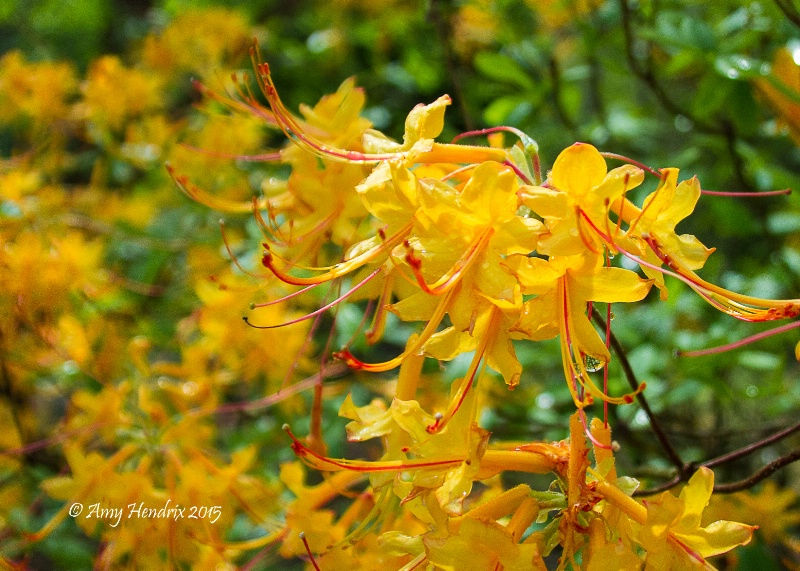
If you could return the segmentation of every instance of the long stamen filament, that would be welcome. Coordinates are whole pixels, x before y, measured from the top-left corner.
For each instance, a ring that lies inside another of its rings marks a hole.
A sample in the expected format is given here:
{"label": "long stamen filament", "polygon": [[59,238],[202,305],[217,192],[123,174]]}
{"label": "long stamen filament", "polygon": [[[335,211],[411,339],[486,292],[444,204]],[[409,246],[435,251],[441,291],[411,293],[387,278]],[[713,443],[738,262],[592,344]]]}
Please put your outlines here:
{"label": "long stamen filament", "polygon": [[247,316],[242,319],[251,327],[258,329],[270,329],[282,327],[305,321],[323,313],[346,299],[371,280],[379,273],[383,270],[383,266],[377,268],[372,272],[363,280],[353,287],[346,293],[340,296],[331,302],[316,310],[306,315],[280,324],[264,326],[256,325],[251,324]]}
{"label": "long stamen filament", "polygon": [[421,272],[421,261],[417,258],[411,252],[406,256],[406,260],[411,268],[421,289],[427,293],[434,295],[441,295],[451,290],[455,285],[459,283],[462,275],[468,270],[485,248],[494,233],[494,229],[490,227],[479,236],[462,256],[449,270],[432,285],[427,285]]}
{"label": "long stamen filament", "polygon": [[276,267],[273,261],[273,254],[269,250],[265,251],[262,260],[263,265],[272,271],[280,280],[293,285],[309,285],[327,282],[347,274],[370,262],[377,256],[390,250],[402,241],[407,233],[411,231],[413,224],[413,220],[395,234],[376,246],[351,259],[331,267],[327,273],[312,277],[301,277],[293,276],[282,271]]}
{"label": "long stamen filament", "polygon": [[793,329],[800,328],[800,321],[796,321],[756,334],[752,335],[731,343],[715,347],[700,350],[688,351],[678,351],[677,354],[683,357],[695,357],[720,353],[736,349],[772,336],[780,334]]}
{"label": "long stamen filament", "polygon": [[468,369],[462,380],[456,393],[451,400],[447,410],[442,417],[437,419],[434,425],[427,427],[428,432],[437,432],[442,430],[458,411],[466,398],[467,394],[474,384],[477,371],[489,345],[490,341],[496,338],[496,332],[500,322],[500,311],[496,306],[492,306],[491,313],[487,324],[486,329],[480,337],[479,345],[476,349]]}
{"label": "long stamen filament", "polygon": [[412,344],[408,345],[403,353],[392,359],[384,362],[376,363],[366,363],[356,359],[346,348],[339,352],[335,356],[346,363],[351,369],[375,372],[381,372],[390,370],[399,366],[411,355],[417,354],[428,340],[436,331],[446,312],[456,289],[447,293],[439,304],[423,330]]}
{"label": "long stamen filament", "polygon": [[[233,201],[219,198],[209,193],[198,186],[190,182],[187,176],[183,175],[178,175],[172,165],[167,164],[166,167],[169,175],[178,188],[188,197],[192,200],[215,210],[231,213],[250,213],[254,207],[252,201]],[[262,197],[254,197],[257,207],[261,209],[268,207],[269,199]]]}
{"label": "long stamen filament", "polygon": [[457,458],[441,460],[423,461],[366,461],[330,458],[317,453],[306,446],[293,434],[288,425],[282,427],[292,440],[292,448],[297,456],[312,467],[322,471],[338,471],[342,470],[368,473],[379,472],[401,472],[413,470],[435,470],[450,466],[459,466],[466,460],[462,458]]}

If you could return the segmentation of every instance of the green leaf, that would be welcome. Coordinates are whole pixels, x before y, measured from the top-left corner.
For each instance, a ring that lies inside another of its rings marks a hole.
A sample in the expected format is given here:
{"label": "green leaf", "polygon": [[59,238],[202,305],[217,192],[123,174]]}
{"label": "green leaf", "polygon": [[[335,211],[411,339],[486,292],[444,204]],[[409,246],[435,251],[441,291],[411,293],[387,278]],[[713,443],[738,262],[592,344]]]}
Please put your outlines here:
{"label": "green leaf", "polygon": [[507,83],[519,86],[526,91],[534,89],[534,84],[528,74],[515,60],[505,55],[492,52],[482,51],[475,56],[474,63],[475,68],[482,74],[489,78],[502,83]]}

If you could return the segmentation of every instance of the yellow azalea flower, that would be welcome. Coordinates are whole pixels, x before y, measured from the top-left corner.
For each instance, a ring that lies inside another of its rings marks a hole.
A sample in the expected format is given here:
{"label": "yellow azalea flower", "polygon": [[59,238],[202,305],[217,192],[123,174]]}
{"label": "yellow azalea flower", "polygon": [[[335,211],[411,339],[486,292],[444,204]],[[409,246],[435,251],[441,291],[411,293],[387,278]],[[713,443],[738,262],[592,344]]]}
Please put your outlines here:
{"label": "yellow azalea flower", "polygon": [[[457,514],[480,468],[480,460],[485,450],[488,433],[474,424],[476,391],[471,391],[465,398],[463,404],[446,426],[433,434],[430,428],[437,425],[436,417],[425,412],[416,401],[393,400],[388,410],[378,402],[362,407],[355,407],[349,396],[343,404],[339,415],[352,419],[347,428],[349,441],[361,441],[379,436],[384,438],[385,455],[374,466],[384,465],[387,469],[377,471],[371,478],[373,487],[377,489],[394,479],[395,492],[406,502],[431,489],[442,509]],[[307,458],[321,469],[336,469],[336,465],[323,459]],[[354,469],[363,464],[352,464]],[[366,462],[364,471],[370,471]]]}
{"label": "yellow azalea flower", "polygon": [[507,571],[547,570],[536,544],[529,543],[519,544],[507,528],[493,521],[465,518],[461,524],[457,533],[444,538],[426,535],[423,539],[428,555],[428,561],[437,569],[449,571],[490,571],[500,567]]}
{"label": "yellow azalea flower", "polygon": [[[383,217],[392,231],[408,220],[414,222],[405,241],[405,261],[421,291],[418,295],[406,298],[390,307],[401,319],[428,320],[429,324],[415,342],[431,357],[447,360],[478,347],[480,335],[493,341],[484,349],[490,366],[502,373],[508,385],[513,388],[518,382],[521,370],[507,332],[516,319],[523,300],[516,279],[502,264],[508,255],[530,253],[543,226],[538,220],[517,216],[519,186],[513,171],[505,166],[488,161],[475,167],[463,187],[456,188],[432,178],[417,179],[406,167],[391,161],[378,167],[358,189],[372,214]],[[398,358],[382,364],[367,366],[351,358],[356,367],[385,370],[399,364]],[[454,325],[438,333],[433,332],[446,313]]]}
{"label": "yellow azalea flower", "polygon": [[402,144],[392,141],[378,131],[370,130],[365,133],[363,138],[364,150],[368,153],[375,154],[408,153],[411,158],[415,153],[428,152],[433,148],[434,140],[442,131],[444,124],[444,115],[446,108],[452,102],[449,96],[445,95],[428,105],[420,104],[415,107],[407,117]]}
{"label": "yellow azalea flower", "polygon": [[566,256],[580,253],[588,249],[598,254],[602,252],[603,242],[591,229],[584,217],[588,217],[597,227],[604,229],[608,227],[608,217],[609,205],[630,190],[641,184],[645,173],[640,169],[627,164],[608,172],[605,160],[594,146],[577,142],[560,153],[555,162],[548,178],[548,185],[543,187],[524,187],[521,192],[522,203],[543,218],[550,233],[542,235],[536,248],[538,253],[549,256]]}
{"label": "yellow azalea flower", "polygon": [[[660,265],[661,261],[648,245],[643,236],[648,236],[653,239],[669,253],[670,259],[691,270],[702,268],[707,258],[715,250],[707,248],[693,235],[684,234],[679,236],[675,231],[675,226],[692,213],[701,195],[700,184],[696,177],[677,184],[678,169],[668,168],[662,170],[662,178],[658,188],[646,198],[641,209],[623,197],[618,197],[612,206],[617,215],[630,225],[621,243],[632,245],[635,252],[652,264]],[[642,270],[655,281],[655,285],[661,290],[661,298],[666,299],[667,291],[663,278],[663,274],[645,265]]]}
{"label": "yellow azalea flower", "polygon": [[665,492],[656,499],[643,501],[648,514],[640,535],[641,544],[647,550],[646,570],[712,568],[704,558],[727,552],[737,546],[748,544],[756,527],[729,521],[717,521],[701,528],[702,514],[709,501],[713,489],[714,473],[703,466],[695,473],[681,492],[680,497],[676,499],[670,492]]}
{"label": "yellow azalea flower", "polygon": [[[198,279],[194,289],[203,306],[183,323],[187,329],[196,331],[201,335],[187,344],[200,350],[194,354],[194,360],[203,355],[202,362],[207,363],[218,362],[232,377],[251,382],[261,377],[267,378],[268,393],[278,387],[292,368],[300,363],[300,354],[306,338],[309,322],[295,324],[282,329],[258,330],[243,326],[241,317],[249,305],[237,290],[238,287],[245,287],[250,283],[246,278],[225,272],[218,277],[224,288],[206,278]],[[298,314],[287,312],[284,305],[276,304],[256,309],[253,317],[261,323],[280,323],[289,320]]]}
{"label": "yellow azalea flower", "polygon": [[450,100],[449,96],[443,96],[430,105],[418,105],[407,117],[403,144],[396,143],[376,131],[365,133],[363,140],[364,152],[342,149],[328,145],[294,118],[283,105],[273,82],[268,65],[256,59],[256,69],[261,88],[271,107],[275,120],[288,136],[300,146],[315,155],[332,160],[361,163],[377,163],[384,160],[402,159],[412,163],[469,163],[474,164],[486,161],[506,162],[509,157],[505,149],[438,143],[433,141],[443,127],[443,113]]}
{"label": "yellow azalea flower", "polygon": [[318,553],[324,551],[341,540],[347,533],[346,524],[337,526],[334,522],[335,514],[332,509],[322,509],[326,504],[347,491],[349,487],[364,479],[363,474],[356,472],[340,472],[332,475],[316,486],[305,485],[305,471],[300,463],[295,462],[282,464],[280,470],[280,479],[296,497],[286,508],[285,536],[279,552],[285,557],[304,555],[306,551],[299,534],[303,532],[312,550]]}
{"label": "yellow azalea flower", "polygon": [[498,27],[498,18],[493,12],[494,4],[492,0],[473,0],[461,6],[454,18],[452,39],[455,51],[464,59],[469,59],[475,52],[492,44],[496,38]]}
{"label": "yellow azalea flower", "polygon": [[24,197],[37,191],[41,186],[41,175],[37,170],[21,169],[13,169],[6,173],[0,173],[0,198],[7,200],[16,202],[21,201]]}
{"label": "yellow azalea flower", "polygon": [[548,0],[537,2],[530,0],[525,1],[533,11],[542,18],[542,22],[547,29],[557,28],[575,21],[575,19],[585,15],[595,10],[602,4],[601,0]]}
{"label": "yellow azalea flower", "polygon": [[[607,396],[596,386],[587,373],[605,365],[610,359],[609,351],[586,315],[588,302],[614,303],[639,301],[647,295],[652,283],[629,270],[604,266],[601,257],[588,254],[552,258],[547,261],[537,258],[516,257],[509,261],[509,266],[516,274],[525,294],[534,294],[538,296],[524,303],[520,319],[512,329],[519,337],[534,340],[543,340],[559,335],[561,339],[562,357],[567,382],[576,405],[582,407],[595,398],[617,403],[631,402],[631,395],[619,398]],[[587,399],[579,394],[579,387],[586,389],[591,398]]]}

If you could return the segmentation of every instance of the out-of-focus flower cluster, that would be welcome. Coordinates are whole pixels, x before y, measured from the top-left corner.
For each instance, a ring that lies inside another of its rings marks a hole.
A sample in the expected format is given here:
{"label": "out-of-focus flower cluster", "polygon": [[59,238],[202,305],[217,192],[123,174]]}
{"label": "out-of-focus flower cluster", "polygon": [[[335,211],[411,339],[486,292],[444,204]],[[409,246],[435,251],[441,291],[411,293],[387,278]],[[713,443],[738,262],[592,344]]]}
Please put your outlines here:
{"label": "out-of-focus flower cluster", "polygon": [[[279,508],[277,479],[258,476],[258,450],[251,445],[221,445],[231,434],[213,415],[222,403],[274,393],[291,373],[308,373],[304,352],[310,348],[303,327],[273,335],[241,327],[241,315],[252,298],[253,286],[231,272],[218,254],[223,247],[217,223],[176,191],[163,165],[167,159],[219,193],[242,197],[241,172],[226,159],[201,155],[176,144],[179,139],[201,147],[240,152],[261,145],[260,127],[254,118],[186,115],[189,74],[213,81],[220,70],[237,64],[252,37],[251,25],[235,12],[220,9],[184,14],[162,30],[147,37],[139,57],[104,56],[94,61],[83,78],[67,63],[31,62],[17,51],[0,58],[0,120],[5,156],[0,164],[0,272],[4,277],[0,301],[0,415],[3,437],[1,526],[4,530],[3,557],[50,568],[43,556],[59,560],[58,536],[66,525],[104,546],[94,549],[98,567],[160,568],[168,564],[218,570],[250,546],[236,542],[269,527]],[[183,508],[184,517],[129,517],[131,506]],[[70,505],[83,504],[83,514],[67,524]],[[126,511],[119,522],[99,511],[113,508]],[[286,317],[283,306],[265,310],[277,320]],[[203,508],[202,519],[190,519],[189,507]],[[239,240],[243,228],[231,228],[229,240]],[[281,406],[294,411],[299,403],[288,399]],[[212,21],[215,33],[201,32]]]}

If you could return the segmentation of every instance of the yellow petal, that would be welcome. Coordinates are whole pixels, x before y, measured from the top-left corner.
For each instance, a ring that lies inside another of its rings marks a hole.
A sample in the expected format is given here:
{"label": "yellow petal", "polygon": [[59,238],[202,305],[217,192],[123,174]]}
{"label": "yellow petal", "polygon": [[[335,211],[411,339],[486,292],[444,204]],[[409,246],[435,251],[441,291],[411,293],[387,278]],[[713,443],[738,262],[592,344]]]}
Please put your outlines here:
{"label": "yellow petal", "polygon": [[570,270],[568,274],[570,278],[569,283],[569,294],[572,299],[584,302],[589,301],[610,303],[615,302],[633,302],[642,300],[648,293],[652,285],[652,280],[642,280],[635,272],[621,268],[601,267],[588,274]]}
{"label": "yellow petal", "polygon": [[544,218],[562,218],[566,215],[568,207],[568,202],[566,194],[555,189],[540,187],[523,187],[520,193],[522,203],[538,215]]}
{"label": "yellow petal", "polygon": [[695,177],[678,184],[668,202],[661,211],[658,216],[658,229],[663,225],[673,231],[678,222],[689,216],[693,212],[701,194],[701,190],[699,180]]}
{"label": "yellow petal", "polygon": [[405,125],[404,143],[403,147],[409,148],[419,140],[436,138],[441,132],[444,124],[444,115],[446,107],[451,103],[450,97],[444,94],[434,102],[428,105],[417,105],[408,116]]}
{"label": "yellow petal", "polygon": [[593,188],[601,183],[606,175],[607,169],[605,161],[596,148],[591,145],[583,143],[575,143],[560,153],[553,166],[551,174],[552,185],[556,188],[575,198],[586,196]]}
{"label": "yellow petal", "polygon": [[704,528],[700,528],[690,535],[684,535],[676,534],[680,541],[704,557],[709,557],[727,552],[736,547],[750,542],[755,526],[751,526],[740,523],[727,521],[717,521]]}
{"label": "yellow petal", "polygon": [[602,182],[594,189],[592,199],[602,205],[607,198],[611,202],[622,196],[627,192],[641,184],[644,179],[644,172],[639,168],[632,165],[624,165],[614,169],[607,174]]}
{"label": "yellow petal", "polygon": [[679,525],[675,530],[680,533],[684,530],[697,529],[700,525],[702,512],[708,504],[713,491],[714,479],[714,473],[708,467],[701,467],[690,479],[688,483],[681,492],[680,499],[685,503],[684,513]]}
{"label": "yellow petal", "polygon": [[519,321],[509,331],[523,334],[528,339],[536,341],[554,338],[559,334],[559,323],[555,292],[552,291],[525,302]]}

